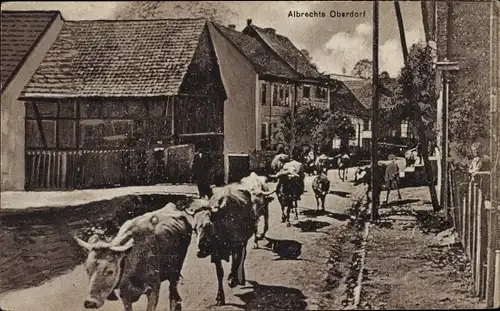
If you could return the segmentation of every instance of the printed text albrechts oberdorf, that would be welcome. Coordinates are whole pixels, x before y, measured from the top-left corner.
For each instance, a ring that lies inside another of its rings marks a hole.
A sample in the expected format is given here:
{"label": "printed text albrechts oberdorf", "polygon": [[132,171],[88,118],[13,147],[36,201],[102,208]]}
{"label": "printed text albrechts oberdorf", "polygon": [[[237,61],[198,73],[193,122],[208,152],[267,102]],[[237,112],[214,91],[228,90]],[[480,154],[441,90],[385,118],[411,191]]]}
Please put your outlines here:
{"label": "printed text albrechts oberdorf", "polygon": [[324,18],[328,17],[333,18],[362,18],[366,17],[366,10],[360,11],[346,11],[332,10],[327,13],[323,11],[318,11],[302,12],[295,10],[290,10],[287,17],[298,18]]}

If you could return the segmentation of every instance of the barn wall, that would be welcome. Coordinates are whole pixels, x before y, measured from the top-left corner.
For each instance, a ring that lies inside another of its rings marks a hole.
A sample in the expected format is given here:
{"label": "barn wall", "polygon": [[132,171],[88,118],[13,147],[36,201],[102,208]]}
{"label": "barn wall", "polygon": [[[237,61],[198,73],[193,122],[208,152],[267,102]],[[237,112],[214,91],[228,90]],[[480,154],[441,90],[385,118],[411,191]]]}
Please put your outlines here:
{"label": "barn wall", "polygon": [[[26,149],[55,149],[60,150],[117,148],[128,146],[146,145],[154,143],[160,140],[168,144],[172,131],[171,115],[174,97],[144,100],[140,99],[123,100],[119,99],[103,99],[95,98],[72,100],[31,100],[26,103],[27,118],[26,125]],[[34,110],[34,104],[38,109],[41,119],[43,131],[47,145],[43,145]]]}
{"label": "barn wall", "polygon": [[24,190],[25,180],[25,120],[25,111],[24,102],[18,100],[19,95],[34,73],[43,59],[46,53],[57,37],[62,27],[64,21],[58,16],[26,60],[15,76],[7,86],[1,95],[1,154],[0,158],[1,164],[1,191]]}
{"label": "barn wall", "polygon": [[227,40],[213,27],[209,25],[212,41],[217,55],[222,76],[222,80],[227,94],[227,99],[224,110],[224,154],[233,153],[249,153],[257,149],[257,122],[256,118],[257,100],[257,75],[250,62]]}

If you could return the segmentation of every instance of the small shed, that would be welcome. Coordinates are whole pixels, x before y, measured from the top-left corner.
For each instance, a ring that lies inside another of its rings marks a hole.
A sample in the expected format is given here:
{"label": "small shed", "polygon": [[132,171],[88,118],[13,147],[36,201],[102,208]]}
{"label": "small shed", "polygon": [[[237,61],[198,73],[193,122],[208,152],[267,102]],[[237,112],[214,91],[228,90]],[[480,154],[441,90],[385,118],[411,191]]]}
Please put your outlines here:
{"label": "small shed", "polygon": [[[217,58],[210,38],[207,21],[203,19],[167,19],[163,20],[117,21],[102,20],[65,22],[59,36],[20,97],[26,101],[26,148],[27,188],[80,188],[102,186],[110,184],[147,184],[169,180],[154,180],[149,173],[157,169],[150,161],[154,152],[174,145],[187,144],[195,148],[199,145],[209,146],[214,154],[219,154],[214,175],[223,174],[222,160],[224,128],[224,102],[227,96],[221,78]],[[190,155],[170,157],[185,162],[180,165],[187,168]],[[47,177],[40,185],[40,175]],[[184,180],[190,176],[183,172]],[[170,176],[178,181],[179,176]]]}

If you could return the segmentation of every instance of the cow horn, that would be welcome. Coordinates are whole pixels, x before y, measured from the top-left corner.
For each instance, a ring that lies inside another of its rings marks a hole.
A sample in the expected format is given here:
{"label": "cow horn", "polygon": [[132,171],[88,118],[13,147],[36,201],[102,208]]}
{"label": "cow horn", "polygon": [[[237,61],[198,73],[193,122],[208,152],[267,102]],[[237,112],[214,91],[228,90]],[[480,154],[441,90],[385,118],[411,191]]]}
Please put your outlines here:
{"label": "cow horn", "polygon": [[89,251],[93,250],[92,249],[92,245],[78,238],[79,237],[74,236],[74,238],[79,245],[85,249]]}
{"label": "cow horn", "polygon": [[261,193],[265,196],[269,196],[276,192],[276,190],[272,190],[274,191],[263,192]]}
{"label": "cow horn", "polygon": [[197,213],[203,210],[205,210],[209,209],[209,207],[204,205],[205,206],[201,206],[192,211],[191,211],[187,209],[184,210],[188,215],[193,216]]}
{"label": "cow horn", "polygon": [[112,246],[109,248],[113,251],[119,252],[123,252],[131,248],[134,244],[134,240],[132,237],[126,244],[122,245],[114,246]]}

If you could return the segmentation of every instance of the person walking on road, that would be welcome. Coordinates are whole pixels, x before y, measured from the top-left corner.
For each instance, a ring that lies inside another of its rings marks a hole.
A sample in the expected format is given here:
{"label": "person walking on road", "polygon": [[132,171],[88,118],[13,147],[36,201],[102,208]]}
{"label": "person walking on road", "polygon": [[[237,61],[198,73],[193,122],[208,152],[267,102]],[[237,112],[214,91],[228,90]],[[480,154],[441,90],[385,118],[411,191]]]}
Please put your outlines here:
{"label": "person walking on road", "polygon": [[386,167],[384,178],[386,187],[387,189],[387,193],[385,203],[387,204],[389,199],[389,195],[391,190],[397,190],[399,200],[402,200],[401,195],[399,189],[399,168],[396,162],[396,156],[392,154],[389,155],[389,160],[391,161]]}

